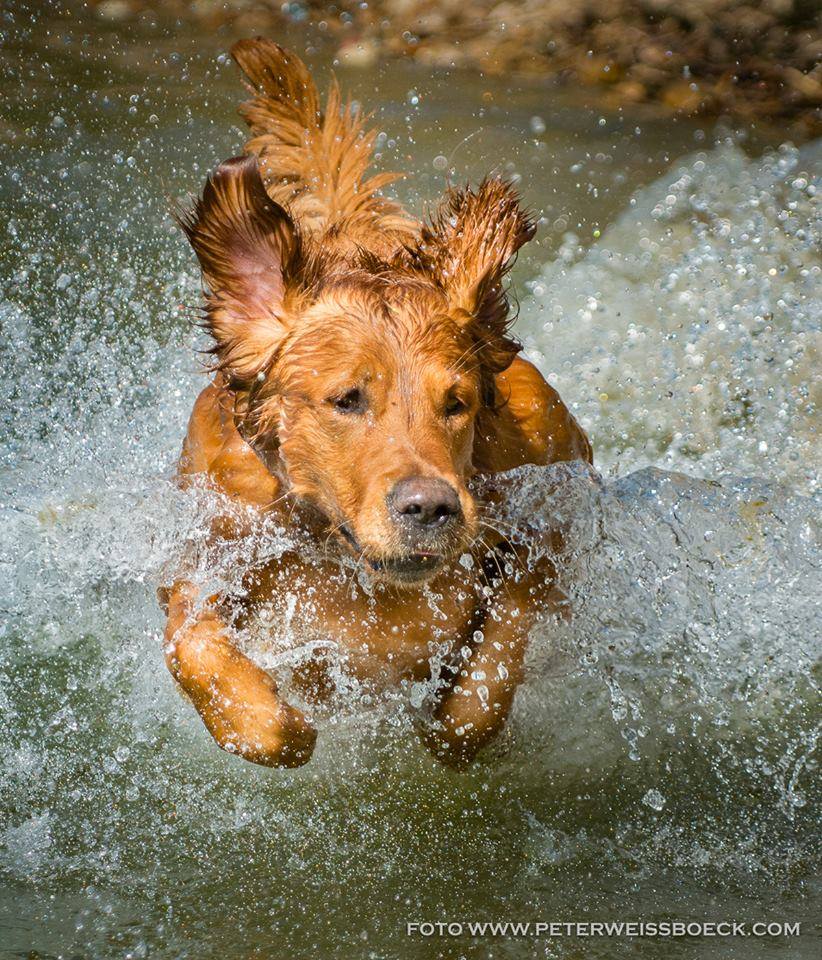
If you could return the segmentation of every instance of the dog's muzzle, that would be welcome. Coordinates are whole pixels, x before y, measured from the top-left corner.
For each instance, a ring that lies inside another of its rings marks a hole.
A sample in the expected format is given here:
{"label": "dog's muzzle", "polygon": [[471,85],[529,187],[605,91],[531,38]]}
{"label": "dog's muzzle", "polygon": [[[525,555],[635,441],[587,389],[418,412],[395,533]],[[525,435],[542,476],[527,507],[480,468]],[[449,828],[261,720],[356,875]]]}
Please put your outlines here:
{"label": "dog's muzzle", "polygon": [[435,551],[417,551],[391,557],[374,558],[370,557],[353,534],[345,525],[338,530],[352,550],[366,565],[372,572],[382,575],[391,580],[410,583],[422,582],[428,579],[442,566],[446,559],[443,553]]}

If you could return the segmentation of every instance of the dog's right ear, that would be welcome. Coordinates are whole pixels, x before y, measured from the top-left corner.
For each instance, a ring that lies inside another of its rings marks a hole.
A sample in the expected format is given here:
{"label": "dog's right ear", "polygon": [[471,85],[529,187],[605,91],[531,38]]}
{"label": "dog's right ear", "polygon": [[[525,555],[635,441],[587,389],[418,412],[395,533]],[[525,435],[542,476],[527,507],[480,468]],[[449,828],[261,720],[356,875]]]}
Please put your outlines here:
{"label": "dog's right ear", "polygon": [[213,352],[217,358],[217,366],[226,373],[233,387],[248,386],[270,362],[287,331],[287,302],[290,285],[296,282],[302,258],[300,239],[294,223],[286,211],[269,198],[262,182],[255,157],[245,156],[231,159],[223,163],[209,176],[202,195],[190,211],[178,218],[200,262],[206,287],[206,324],[215,341]]}

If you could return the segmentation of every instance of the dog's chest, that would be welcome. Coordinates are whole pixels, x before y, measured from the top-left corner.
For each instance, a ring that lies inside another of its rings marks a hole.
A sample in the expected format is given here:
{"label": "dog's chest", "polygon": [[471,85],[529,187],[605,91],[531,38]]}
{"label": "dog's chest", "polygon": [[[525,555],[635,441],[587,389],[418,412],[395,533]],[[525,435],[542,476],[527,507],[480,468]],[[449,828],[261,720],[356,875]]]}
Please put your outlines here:
{"label": "dog's chest", "polygon": [[359,582],[350,572],[329,564],[321,567],[305,564],[294,558],[283,558],[275,565],[256,571],[249,587],[251,603],[276,647],[316,649],[319,655],[330,647],[340,656],[349,671],[362,680],[393,683],[405,678],[422,680],[429,675],[431,657],[468,641],[477,609],[477,589],[468,573],[460,568],[439,576],[423,588],[402,589]]}

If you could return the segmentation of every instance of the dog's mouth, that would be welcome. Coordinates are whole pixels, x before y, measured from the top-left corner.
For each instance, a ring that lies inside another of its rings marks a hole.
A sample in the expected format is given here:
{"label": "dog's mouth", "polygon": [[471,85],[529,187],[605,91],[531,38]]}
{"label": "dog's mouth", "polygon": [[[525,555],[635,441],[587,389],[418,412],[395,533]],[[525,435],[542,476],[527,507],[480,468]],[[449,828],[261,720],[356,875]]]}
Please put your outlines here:
{"label": "dog's mouth", "polygon": [[418,551],[389,557],[373,558],[368,555],[350,529],[344,525],[339,528],[340,535],[350,547],[357,557],[361,559],[372,572],[393,581],[405,583],[421,583],[433,576],[447,560],[444,554],[432,551]]}

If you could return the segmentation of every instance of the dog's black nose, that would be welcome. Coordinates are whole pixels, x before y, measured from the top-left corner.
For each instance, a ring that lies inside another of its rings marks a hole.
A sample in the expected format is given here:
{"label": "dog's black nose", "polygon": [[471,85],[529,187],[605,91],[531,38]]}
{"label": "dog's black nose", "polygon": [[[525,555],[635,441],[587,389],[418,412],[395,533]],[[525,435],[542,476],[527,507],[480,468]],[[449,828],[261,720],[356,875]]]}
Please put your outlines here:
{"label": "dog's black nose", "polygon": [[388,500],[391,511],[404,522],[423,527],[442,527],[460,515],[461,507],[458,495],[452,486],[442,479],[423,477],[415,477],[398,482],[390,494]]}

